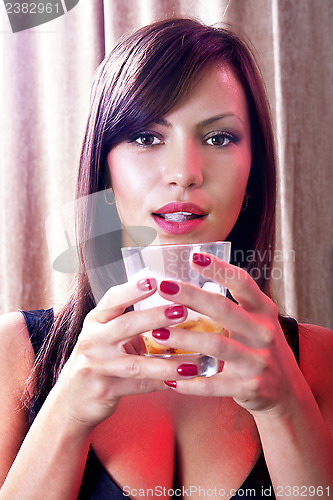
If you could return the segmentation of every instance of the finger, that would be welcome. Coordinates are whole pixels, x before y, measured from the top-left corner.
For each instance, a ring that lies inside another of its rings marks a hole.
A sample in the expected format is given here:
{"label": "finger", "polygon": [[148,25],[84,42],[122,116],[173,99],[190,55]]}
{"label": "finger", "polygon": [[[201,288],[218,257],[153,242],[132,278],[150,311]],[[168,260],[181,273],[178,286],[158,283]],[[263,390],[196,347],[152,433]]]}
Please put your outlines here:
{"label": "finger", "polygon": [[270,309],[274,305],[270,299],[262,292],[256,283],[246,271],[246,270],[228,263],[210,254],[196,253],[191,256],[191,267],[204,276],[228,288],[235,299],[244,309],[250,312]]}
{"label": "finger", "polygon": [[124,396],[155,392],[158,391],[166,390],[167,388],[164,383],[160,380],[148,379],[123,379],[118,379],[116,383],[112,387],[111,392],[112,390],[111,397],[114,398],[118,398]]}
{"label": "finger", "polygon": [[241,379],[233,374],[222,372],[210,377],[198,377],[194,379],[186,380],[178,380],[169,385],[174,390],[182,394],[212,397],[231,397],[240,401],[253,398],[256,393],[258,385],[258,381],[256,377],[245,379]]}
{"label": "finger", "polygon": [[112,287],[107,291],[98,304],[87,316],[88,321],[91,319],[100,323],[105,323],[118,316],[123,313],[126,308],[155,293],[157,286],[157,282],[155,278],[147,277],[139,280],[132,280],[126,283]]}
{"label": "finger", "polygon": [[229,331],[231,337],[250,347],[264,347],[269,345],[272,341],[272,335],[268,321],[262,322],[257,321],[250,313],[226,297],[222,295],[205,291],[188,283],[172,281],[162,281],[159,286],[158,292],[164,298],[171,300],[176,300],[193,310],[200,313],[208,318],[210,318],[218,325]]}
{"label": "finger", "polygon": [[256,350],[245,346],[237,341],[222,334],[207,332],[195,332],[176,327],[153,330],[152,335],[157,343],[166,346],[190,352],[197,352],[217,358],[226,362],[229,361],[246,364],[254,368],[261,365],[261,358],[259,354]]}
{"label": "finger", "polygon": [[166,379],[182,379],[195,377],[198,373],[198,369],[197,365],[189,360],[186,365],[178,356],[171,356],[170,358],[164,359],[157,356],[141,356],[124,354],[113,359],[111,363],[106,359],[100,359],[90,360],[89,365],[90,369],[95,373],[97,377],[102,376],[105,380],[124,379],[143,379],[159,381],[163,382]]}
{"label": "finger", "polygon": [[114,343],[118,342],[122,345],[138,335],[156,329],[178,324],[186,319],[187,315],[187,309],[184,305],[170,303],[170,305],[160,306],[145,310],[135,311],[131,311],[126,314],[121,315],[115,318],[112,322],[108,323],[100,334],[107,337],[108,341]]}
{"label": "finger", "polygon": [[141,335],[137,335],[139,336],[135,337],[129,342],[123,345],[125,352],[129,354],[140,355],[146,352],[146,345],[144,340]]}

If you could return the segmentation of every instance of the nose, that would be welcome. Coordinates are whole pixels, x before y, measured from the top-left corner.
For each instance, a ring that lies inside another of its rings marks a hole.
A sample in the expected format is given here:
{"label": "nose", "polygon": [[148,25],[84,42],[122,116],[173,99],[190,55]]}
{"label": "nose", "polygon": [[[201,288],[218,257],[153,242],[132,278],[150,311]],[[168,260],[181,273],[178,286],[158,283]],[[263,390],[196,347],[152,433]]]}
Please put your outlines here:
{"label": "nose", "polygon": [[188,140],[185,145],[184,142],[178,146],[174,144],[166,160],[164,171],[164,182],[170,186],[179,187],[183,189],[194,189],[202,185],[203,181],[203,160],[193,140]]}

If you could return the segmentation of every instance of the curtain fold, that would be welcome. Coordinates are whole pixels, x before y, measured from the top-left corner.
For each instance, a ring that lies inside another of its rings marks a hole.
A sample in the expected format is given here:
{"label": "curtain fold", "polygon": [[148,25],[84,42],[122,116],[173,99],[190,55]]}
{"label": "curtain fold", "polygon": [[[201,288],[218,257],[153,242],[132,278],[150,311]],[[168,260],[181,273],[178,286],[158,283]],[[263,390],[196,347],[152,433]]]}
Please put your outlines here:
{"label": "curtain fold", "polygon": [[[276,133],[278,158],[278,219],[274,290],[282,311],[295,316],[298,320],[333,327],[333,231],[332,222],[333,204],[332,145],[333,113],[333,3],[329,0],[295,2],[291,0],[210,0],[82,0],[70,12],[46,24],[13,34],[4,10],[0,15],[1,27],[0,41],[1,59],[0,94],[1,98],[0,135],[1,154],[0,177],[0,312],[21,309],[48,307],[65,298],[72,276],[52,269],[45,231],[45,223],[54,209],[62,207],[73,199],[76,172],[88,107],[90,86],[98,64],[120,37],[145,24],[164,17],[179,16],[196,17],[209,24],[230,23],[239,34],[248,38],[253,44],[266,81]],[[65,235],[55,234],[50,239],[59,239]]]}

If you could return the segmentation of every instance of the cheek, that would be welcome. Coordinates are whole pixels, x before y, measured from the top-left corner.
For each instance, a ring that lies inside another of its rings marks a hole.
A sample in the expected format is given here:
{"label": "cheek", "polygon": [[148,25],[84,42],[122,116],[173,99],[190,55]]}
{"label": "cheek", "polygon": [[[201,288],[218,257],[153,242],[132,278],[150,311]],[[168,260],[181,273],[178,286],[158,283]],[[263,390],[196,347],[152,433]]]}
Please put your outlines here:
{"label": "cheek", "polygon": [[121,145],[110,152],[108,158],[108,162],[111,182],[119,215],[124,225],[128,225],[140,219],[140,207],[144,207],[144,200],[146,195],[151,189],[151,180],[149,174],[149,170],[142,165],[142,162],[128,154]]}
{"label": "cheek", "polygon": [[231,164],[224,172],[220,174],[219,179],[216,179],[216,190],[220,193],[219,195],[220,203],[231,211],[235,210],[242,205],[243,199],[245,194],[250,168],[246,165],[241,168],[234,168]]}
{"label": "cheek", "polygon": [[126,224],[125,216],[126,218],[126,211],[124,208],[129,206],[129,201],[132,197],[131,190],[128,184],[128,174],[123,161],[122,162],[121,156],[117,152],[117,148],[116,148],[110,152],[108,156],[108,162],[111,184],[113,190],[118,211],[120,217],[122,222]]}
{"label": "cheek", "polygon": [[[108,154],[108,163],[111,182],[114,193],[117,200],[118,200],[121,204],[122,200],[126,200],[131,197],[133,178],[135,177],[135,173],[131,171],[132,167],[131,163],[127,161],[126,156],[127,155],[123,155],[120,147],[118,146]],[[120,148],[120,152],[118,149]]]}
{"label": "cheek", "polygon": [[136,172],[131,173],[128,169],[125,175],[116,175],[111,177],[114,194],[117,205],[119,209],[125,217],[127,213],[132,217],[138,210],[138,207],[142,206],[144,202],[145,194],[147,191],[147,184],[142,176],[136,174]]}
{"label": "cheek", "polygon": [[246,156],[246,160],[243,156],[241,163],[228,163],[225,169],[221,170],[215,178],[214,191],[214,195],[212,192],[212,199],[214,199],[216,204],[215,206],[217,218],[216,223],[217,225],[222,227],[224,236],[227,236],[235,224],[238,218],[243,202],[250,169],[250,156]]}
{"label": "cheek", "polygon": [[116,196],[117,191],[118,195],[130,197],[130,192],[134,196],[139,193],[142,193],[142,189],[146,186],[149,179],[147,168],[144,168],[145,162],[139,158],[128,153],[125,148],[120,145],[110,152],[108,156],[108,162],[111,181]]}

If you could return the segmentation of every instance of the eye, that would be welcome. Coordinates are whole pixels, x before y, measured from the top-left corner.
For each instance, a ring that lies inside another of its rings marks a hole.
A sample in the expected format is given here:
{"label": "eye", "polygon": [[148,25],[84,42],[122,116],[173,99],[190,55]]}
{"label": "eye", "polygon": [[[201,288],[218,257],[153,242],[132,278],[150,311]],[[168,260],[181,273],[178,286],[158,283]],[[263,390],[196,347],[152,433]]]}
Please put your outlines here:
{"label": "eye", "polygon": [[205,139],[206,144],[210,145],[208,146],[224,147],[228,146],[231,143],[236,143],[237,139],[232,135],[224,132],[217,132],[219,133],[214,133],[209,136],[209,137]]}
{"label": "eye", "polygon": [[141,146],[153,146],[158,145],[163,143],[162,139],[158,137],[157,136],[156,134],[148,132],[144,132],[137,134],[131,138],[129,142],[138,144]]}

